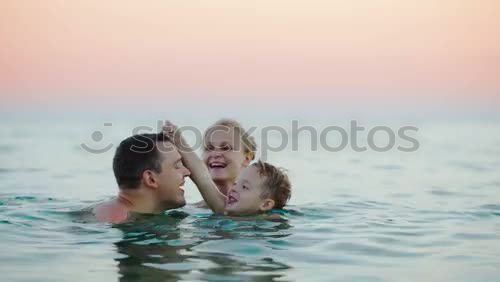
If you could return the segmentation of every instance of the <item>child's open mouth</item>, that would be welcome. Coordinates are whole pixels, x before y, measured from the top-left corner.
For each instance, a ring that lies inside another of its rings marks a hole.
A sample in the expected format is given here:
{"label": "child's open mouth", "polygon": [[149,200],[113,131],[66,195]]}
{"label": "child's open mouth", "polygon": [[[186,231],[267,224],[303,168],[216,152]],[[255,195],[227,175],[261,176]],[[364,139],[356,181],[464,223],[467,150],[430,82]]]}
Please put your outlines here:
{"label": "child's open mouth", "polygon": [[227,200],[227,205],[231,205],[239,201],[235,198],[235,197],[230,194],[229,193]]}

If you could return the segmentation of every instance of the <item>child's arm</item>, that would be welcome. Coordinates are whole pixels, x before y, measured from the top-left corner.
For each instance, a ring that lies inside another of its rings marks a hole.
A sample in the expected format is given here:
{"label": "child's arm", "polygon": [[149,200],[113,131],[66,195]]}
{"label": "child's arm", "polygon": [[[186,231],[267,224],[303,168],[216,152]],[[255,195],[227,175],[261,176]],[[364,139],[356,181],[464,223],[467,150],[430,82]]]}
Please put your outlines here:
{"label": "child's arm", "polygon": [[219,191],[212,179],[208,169],[203,162],[186,142],[182,136],[182,132],[175,127],[171,122],[167,121],[162,132],[172,140],[180,153],[184,164],[189,169],[191,173],[190,177],[196,185],[206,203],[214,213],[220,214],[224,214],[226,202],[226,196]]}

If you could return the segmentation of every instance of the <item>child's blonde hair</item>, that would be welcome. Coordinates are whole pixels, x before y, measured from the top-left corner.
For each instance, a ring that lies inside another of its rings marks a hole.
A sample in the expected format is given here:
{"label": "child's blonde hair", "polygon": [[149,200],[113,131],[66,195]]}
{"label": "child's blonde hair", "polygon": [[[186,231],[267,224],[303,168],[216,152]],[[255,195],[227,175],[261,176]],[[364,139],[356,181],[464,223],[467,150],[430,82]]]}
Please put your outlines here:
{"label": "child's blonde hair", "polygon": [[264,186],[263,197],[267,197],[273,199],[275,202],[274,209],[282,209],[287,203],[291,196],[291,184],[289,179],[283,168],[278,168],[268,163],[259,160],[259,161],[251,165],[256,167],[260,175],[265,177]]}

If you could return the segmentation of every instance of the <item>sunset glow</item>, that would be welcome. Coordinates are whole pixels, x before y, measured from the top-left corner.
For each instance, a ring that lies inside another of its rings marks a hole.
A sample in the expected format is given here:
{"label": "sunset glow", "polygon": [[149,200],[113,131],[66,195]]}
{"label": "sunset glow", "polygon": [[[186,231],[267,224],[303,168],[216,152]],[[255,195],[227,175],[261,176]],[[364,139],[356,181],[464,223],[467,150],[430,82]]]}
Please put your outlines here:
{"label": "sunset glow", "polygon": [[235,96],[278,99],[288,97],[299,102],[314,97],[325,101],[333,97],[347,101],[361,95],[384,99],[391,98],[425,100],[436,98],[447,99],[479,100],[488,103],[500,101],[500,2],[495,0],[441,0],[403,1],[399,0],[351,1],[326,0],[304,1],[261,0],[251,1],[218,0],[206,1],[172,1],[162,0],[146,1],[45,1],[5,0],[0,3],[0,96],[3,105],[33,101],[61,99],[68,102],[90,96],[101,96],[108,99],[121,98],[132,101],[145,96],[166,98],[180,94],[187,99],[208,99],[207,94],[218,98]]}

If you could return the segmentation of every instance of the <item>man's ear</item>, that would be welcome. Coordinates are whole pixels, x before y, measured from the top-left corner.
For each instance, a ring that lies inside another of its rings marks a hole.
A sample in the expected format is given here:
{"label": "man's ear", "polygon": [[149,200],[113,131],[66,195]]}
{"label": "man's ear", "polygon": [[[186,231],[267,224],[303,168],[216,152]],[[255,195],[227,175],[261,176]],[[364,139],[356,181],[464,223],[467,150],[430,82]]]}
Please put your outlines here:
{"label": "man's ear", "polygon": [[151,188],[155,189],[159,188],[159,184],[158,181],[157,176],[153,171],[149,170],[145,170],[142,175],[142,180],[145,186]]}
{"label": "man's ear", "polygon": [[275,205],[275,201],[269,198],[268,198],[264,200],[263,201],[260,206],[260,210],[263,211],[267,211],[273,209]]}

